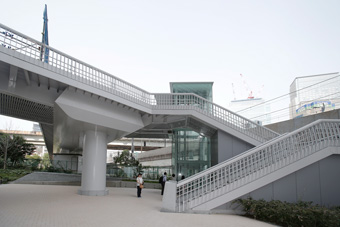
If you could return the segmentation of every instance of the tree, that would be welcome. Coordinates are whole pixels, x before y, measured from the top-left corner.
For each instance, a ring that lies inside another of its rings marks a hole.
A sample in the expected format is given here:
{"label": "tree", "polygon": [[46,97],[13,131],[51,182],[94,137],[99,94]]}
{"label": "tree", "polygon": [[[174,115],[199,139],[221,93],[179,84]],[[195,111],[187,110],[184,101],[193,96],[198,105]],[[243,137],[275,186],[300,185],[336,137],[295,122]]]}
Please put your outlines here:
{"label": "tree", "polygon": [[11,137],[9,135],[5,134],[1,134],[0,141],[1,142],[0,147],[3,154],[2,153],[3,165],[3,169],[5,170],[7,166],[8,149],[9,145],[9,141]]}
{"label": "tree", "polygon": [[139,164],[136,166],[135,167],[133,170],[135,176],[137,177],[139,173],[142,173],[143,172],[143,168],[142,164]]}
{"label": "tree", "polygon": [[48,153],[45,153],[43,156],[41,163],[44,169],[45,168],[50,167],[51,165],[51,163],[50,158]]}
{"label": "tree", "polygon": [[21,136],[13,135],[13,139],[6,134],[2,134],[1,136],[0,134],[0,158],[5,159],[5,150],[7,145],[7,156],[6,160],[4,160],[5,162],[9,159],[14,163],[24,160],[26,155],[31,155],[35,150],[36,149],[34,145],[30,143],[27,143],[25,139]]}
{"label": "tree", "polygon": [[138,166],[139,164],[139,162],[133,157],[132,153],[130,154],[129,150],[124,150],[121,154],[115,157],[114,158],[114,163],[117,164],[128,166]]}
{"label": "tree", "polygon": [[42,159],[41,158],[40,156],[36,154],[31,154],[33,155],[26,155],[25,158],[26,159],[25,164],[27,166],[31,166],[32,170],[33,170],[39,167]]}
{"label": "tree", "polygon": [[40,160],[38,161],[42,160],[40,156],[37,154],[34,154],[30,155],[26,155],[25,159],[26,158],[27,159]]}

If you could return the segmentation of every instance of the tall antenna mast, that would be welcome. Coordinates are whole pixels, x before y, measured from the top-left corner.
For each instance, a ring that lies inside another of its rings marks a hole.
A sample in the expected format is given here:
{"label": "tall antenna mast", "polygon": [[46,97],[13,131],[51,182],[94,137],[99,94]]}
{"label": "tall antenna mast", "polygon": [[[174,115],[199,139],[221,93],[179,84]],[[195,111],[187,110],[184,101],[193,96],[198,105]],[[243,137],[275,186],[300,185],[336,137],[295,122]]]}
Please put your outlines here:
{"label": "tall antenna mast", "polygon": [[[49,45],[48,32],[48,23],[47,10],[47,6],[45,3],[45,6],[43,16],[44,23],[43,24],[42,41],[42,43],[48,46]],[[47,46],[42,45],[41,47],[40,60],[44,61],[42,62],[48,63],[49,59],[49,48],[45,47]]]}

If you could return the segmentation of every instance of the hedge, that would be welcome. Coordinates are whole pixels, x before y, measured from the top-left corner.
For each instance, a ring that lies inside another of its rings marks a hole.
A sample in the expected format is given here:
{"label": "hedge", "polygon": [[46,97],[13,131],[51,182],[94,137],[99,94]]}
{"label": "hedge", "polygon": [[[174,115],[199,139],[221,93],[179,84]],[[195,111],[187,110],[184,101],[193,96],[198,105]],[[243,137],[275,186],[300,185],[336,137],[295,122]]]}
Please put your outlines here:
{"label": "hedge", "polygon": [[283,202],[276,200],[269,201],[261,200],[253,200],[251,197],[246,199],[239,199],[234,202],[241,205],[242,205],[243,209],[248,217],[282,226],[293,227],[336,227],[340,227],[340,207],[327,208],[319,205],[315,205],[311,202],[304,202],[300,201],[297,203],[293,203]]}

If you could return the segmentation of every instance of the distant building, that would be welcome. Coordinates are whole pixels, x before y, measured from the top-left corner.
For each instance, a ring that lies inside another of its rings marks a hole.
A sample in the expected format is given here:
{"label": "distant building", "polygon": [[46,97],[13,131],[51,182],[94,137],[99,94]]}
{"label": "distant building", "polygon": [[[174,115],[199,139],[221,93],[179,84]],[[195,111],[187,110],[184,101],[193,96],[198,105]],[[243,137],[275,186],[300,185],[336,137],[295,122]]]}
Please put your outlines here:
{"label": "distant building", "polygon": [[261,98],[247,98],[249,99],[238,100],[234,100],[230,102],[229,107],[230,110],[238,114],[259,124],[270,124],[271,122],[271,115],[270,117],[271,108],[269,104],[264,104],[265,100]]}
{"label": "distant building", "polygon": [[35,123],[33,125],[33,132],[41,132],[41,128],[40,128],[39,124]]}
{"label": "distant building", "polygon": [[330,73],[328,74],[324,74],[308,76],[298,77],[294,80],[290,86],[290,117],[291,119],[315,114],[339,108],[340,106],[340,77],[339,73]]}
{"label": "distant building", "polygon": [[141,165],[142,164],[144,166],[170,166],[172,165],[171,161],[172,155],[172,149],[169,145],[169,147],[166,147],[141,153],[138,155],[138,159]]}

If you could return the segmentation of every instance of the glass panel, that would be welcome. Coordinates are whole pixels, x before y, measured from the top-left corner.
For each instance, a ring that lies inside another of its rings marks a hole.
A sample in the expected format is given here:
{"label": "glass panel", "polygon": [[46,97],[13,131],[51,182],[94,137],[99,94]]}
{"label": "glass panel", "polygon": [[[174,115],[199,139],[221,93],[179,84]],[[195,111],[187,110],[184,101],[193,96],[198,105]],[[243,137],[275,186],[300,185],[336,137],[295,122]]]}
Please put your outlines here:
{"label": "glass panel", "polygon": [[[172,155],[173,171],[176,175],[179,181],[183,175],[186,177],[190,176],[210,167],[211,165],[211,147],[210,138],[204,137],[193,131],[185,129],[178,129],[173,131],[172,146]],[[212,90],[213,82],[178,82],[174,83],[170,83],[171,91],[173,93],[194,93],[212,102],[213,100],[213,94]],[[185,96],[179,95],[177,98],[175,95],[175,103],[179,105],[186,104],[197,106],[206,110],[212,111],[212,106],[201,100],[193,96]],[[197,101],[200,100],[200,103]]]}
{"label": "glass panel", "polygon": [[172,151],[173,171],[178,178],[179,181],[183,175],[186,177],[190,176],[208,168],[211,166],[210,149],[210,138],[204,137],[193,131],[183,129],[173,130],[172,147]]}
{"label": "glass panel", "polygon": [[174,83],[170,83],[171,89],[171,93],[193,93],[198,95],[210,101],[213,101],[213,94],[212,90],[213,82],[189,82],[185,83],[185,82],[178,82]]}

